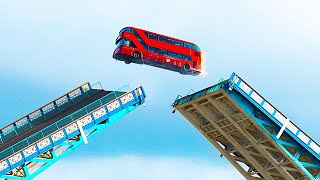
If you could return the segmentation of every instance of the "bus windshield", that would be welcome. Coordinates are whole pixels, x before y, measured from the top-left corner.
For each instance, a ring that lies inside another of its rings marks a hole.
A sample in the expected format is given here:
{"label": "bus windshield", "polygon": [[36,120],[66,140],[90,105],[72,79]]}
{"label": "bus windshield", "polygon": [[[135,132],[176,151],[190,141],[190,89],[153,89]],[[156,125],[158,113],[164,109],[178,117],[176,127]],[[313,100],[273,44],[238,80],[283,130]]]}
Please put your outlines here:
{"label": "bus windshield", "polygon": [[120,45],[124,45],[124,43],[125,39],[123,38],[121,38],[121,39],[117,41],[116,46],[117,47],[122,46]]}
{"label": "bus windshield", "polygon": [[117,41],[116,47],[118,47],[122,45],[128,46],[136,48],[136,45],[130,40],[124,39],[126,38],[121,38],[121,39]]}

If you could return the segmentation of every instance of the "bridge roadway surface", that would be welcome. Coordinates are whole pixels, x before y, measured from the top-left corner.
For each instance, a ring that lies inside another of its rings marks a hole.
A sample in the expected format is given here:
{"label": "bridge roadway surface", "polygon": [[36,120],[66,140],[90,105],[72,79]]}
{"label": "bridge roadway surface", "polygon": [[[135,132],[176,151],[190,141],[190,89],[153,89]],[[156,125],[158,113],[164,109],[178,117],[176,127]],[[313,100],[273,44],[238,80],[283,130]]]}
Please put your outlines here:
{"label": "bridge roadway surface", "polygon": [[91,138],[122,117],[144,103],[145,93],[142,86],[128,92],[116,91],[107,91],[99,89],[92,89],[88,82],[35,111],[1,129],[1,146],[2,150],[0,154],[2,159],[0,163],[0,179],[9,179],[13,180],[17,179],[32,179],[56,162],[71,152],[83,143],[87,143],[87,139]]}
{"label": "bridge roadway surface", "polygon": [[1,151],[20,141],[47,127],[57,121],[74,112],[87,105],[104,96],[110,93],[111,91],[98,90],[94,89],[90,91],[95,91],[97,92],[93,92],[92,95],[84,99],[80,102],[74,105],[51,117],[47,120],[44,122],[42,122],[34,127],[30,129],[15,137],[10,139],[2,144],[0,144],[0,151]]}

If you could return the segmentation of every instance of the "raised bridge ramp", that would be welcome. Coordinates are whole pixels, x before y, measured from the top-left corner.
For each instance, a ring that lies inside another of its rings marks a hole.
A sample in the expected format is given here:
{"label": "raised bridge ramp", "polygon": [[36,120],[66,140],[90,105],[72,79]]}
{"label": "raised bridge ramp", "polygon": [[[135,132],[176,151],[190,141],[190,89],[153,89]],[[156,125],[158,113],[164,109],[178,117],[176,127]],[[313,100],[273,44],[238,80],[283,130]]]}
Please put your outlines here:
{"label": "raised bridge ramp", "polygon": [[89,139],[117,120],[145,102],[145,93],[142,86],[128,92],[120,91],[106,91],[102,89],[94,89],[89,83],[85,83],[62,96],[16,121],[8,125],[0,130],[0,179],[32,179],[83,143],[87,143]]}
{"label": "raised bridge ramp", "polygon": [[320,146],[305,133],[274,106],[264,98],[247,83],[237,75],[234,72],[229,79],[195,93],[179,98],[173,103],[173,107],[177,110],[220,151],[222,155],[247,179],[257,179],[302,180],[307,179],[316,180],[320,180]]}

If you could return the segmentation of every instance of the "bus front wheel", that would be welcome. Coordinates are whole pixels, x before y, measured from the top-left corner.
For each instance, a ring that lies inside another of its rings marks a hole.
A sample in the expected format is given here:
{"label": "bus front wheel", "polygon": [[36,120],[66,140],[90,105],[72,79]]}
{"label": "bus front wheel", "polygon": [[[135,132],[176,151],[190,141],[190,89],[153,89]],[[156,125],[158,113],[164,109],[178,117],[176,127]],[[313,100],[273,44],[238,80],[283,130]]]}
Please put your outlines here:
{"label": "bus front wheel", "polygon": [[141,53],[139,52],[134,52],[133,55],[134,59],[141,59]]}

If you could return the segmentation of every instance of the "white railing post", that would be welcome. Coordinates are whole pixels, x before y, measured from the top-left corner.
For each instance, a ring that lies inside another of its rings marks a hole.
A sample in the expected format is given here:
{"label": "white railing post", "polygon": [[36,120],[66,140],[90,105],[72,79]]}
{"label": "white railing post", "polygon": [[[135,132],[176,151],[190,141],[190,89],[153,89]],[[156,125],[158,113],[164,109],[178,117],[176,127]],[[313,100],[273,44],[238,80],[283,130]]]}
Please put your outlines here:
{"label": "white railing post", "polygon": [[280,138],[285,129],[288,125],[290,121],[289,119],[286,119],[283,125],[278,133],[276,137],[278,140]]}
{"label": "white railing post", "polygon": [[78,127],[80,131],[80,133],[82,137],[85,144],[88,144],[88,141],[83,129],[81,123],[80,125],[80,121],[78,121],[76,122]]}

